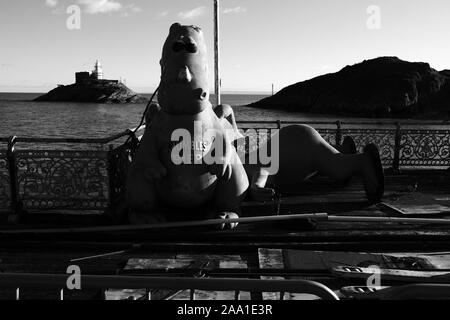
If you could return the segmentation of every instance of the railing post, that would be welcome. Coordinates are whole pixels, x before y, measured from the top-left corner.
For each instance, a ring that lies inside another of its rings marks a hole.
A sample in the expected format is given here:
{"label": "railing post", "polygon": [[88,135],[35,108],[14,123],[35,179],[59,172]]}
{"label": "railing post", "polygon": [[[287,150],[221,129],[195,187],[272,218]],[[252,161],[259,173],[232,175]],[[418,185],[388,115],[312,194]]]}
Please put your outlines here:
{"label": "railing post", "polygon": [[114,179],[116,171],[116,165],[114,157],[114,148],[112,144],[110,144],[109,147],[108,155],[107,156],[108,168],[107,173],[108,171],[108,184],[109,190],[108,194],[109,198],[109,206],[108,210],[110,217],[114,218],[116,215],[115,204],[114,200],[116,195],[115,194],[115,179]]}
{"label": "railing post", "polygon": [[282,125],[282,124],[281,120],[277,120],[277,129],[280,130]]}
{"label": "railing post", "polygon": [[195,291],[197,290],[193,289],[190,289],[190,300],[192,301],[196,300],[196,293]]}
{"label": "railing post", "polygon": [[14,150],[17,138],[16,136],[12,136],[8,139],[7,152],[7,156],[10,184],[11,202],[10,206],[11,212],[8,218],[8,221],[13,222],[18,222],[19,215],[22,209],[22,206],[18,198],[17,173],[17,166],[16,161],[15,150]]}
{"label": "railing post", "polygon": [[341,121],[337,120],[339,121],[336,121],[336,134],[335,138],[336,140],[335,142],[336,146],[340,146],[342,141]]}
{"label": "railing post", "polygon": [[401,127],[399,121],[394,124],[396,125],[396,129],[394,147],[394,156],[393,160],[392,169],[394,174],[398,174],[400,171],[400,158],[401,138]]}

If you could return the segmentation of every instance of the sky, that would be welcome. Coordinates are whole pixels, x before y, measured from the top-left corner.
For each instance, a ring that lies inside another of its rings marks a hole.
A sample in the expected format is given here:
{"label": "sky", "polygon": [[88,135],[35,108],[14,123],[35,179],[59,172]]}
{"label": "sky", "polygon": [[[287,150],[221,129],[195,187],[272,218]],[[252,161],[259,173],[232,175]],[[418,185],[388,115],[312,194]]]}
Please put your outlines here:
{"label": "sky", "polygon": [[[428,62],[436,70],[450,69],[450,1],[446,0],[242,0],[220,0],[221,67],[222,91],[270,92],[273,83],[276,91],[288,85],[323,74],[337,71],[346,66],[380,56],[397,56],[404,60]],[[159,62],[162,46],[172,23],[195,24],[203,29],[208,47],[211,91],[214,83],[213,44],[213,0],[0,0],[0,92],[45,92],[61,84],[74,83],[74,73],[78,71],[91,71],[97,58],[102,62],[106,79],[125,78],[128,86],[138,92],[152,92],[159,82],[160,72]]]}

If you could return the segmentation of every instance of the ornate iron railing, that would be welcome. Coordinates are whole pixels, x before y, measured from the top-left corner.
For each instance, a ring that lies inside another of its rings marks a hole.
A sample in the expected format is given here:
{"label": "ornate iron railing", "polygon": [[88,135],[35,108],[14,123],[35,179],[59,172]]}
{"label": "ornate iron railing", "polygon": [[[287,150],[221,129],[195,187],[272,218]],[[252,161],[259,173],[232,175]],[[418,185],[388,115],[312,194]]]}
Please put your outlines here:
{"label": "ornate iron railing", "polygon": [[[123,198],[124,186],[126,171],[131,160],[131,156],[137,145],[134,130],[127,130],[110,137],[98,139],[64,138],[22,138],[18,137],[0,138],[0,142],[6,144],[5,150],[1,150],[0,144],[0,212],[8,212],[14,214],[36,210],[83,211],[93,213],[104,213],[113,211],[117,200]],[[31,143],[31,150],[23,146]]]}
{"label": "ornate iron railing", "polygon": [[[252,146],[258,145],[260,141],[264,141],[277,130],[287,125],[300,124],[307,124],[316,128],[325,140],[333,146],[340,145],[344,136],[351,136],[355,141],[358,151],[362,152],[363,147],[369,143],[374,143],[379,147],[383,166],[392,168],[394,172],[398,172],[401,168],[444,169],[450,167],[450,125],[445,125],[434,122],[424,122],[420,124],[401,124],[397,122],[387,123],[367,122],[363,123],[349,122],[303,122],[293,121],[287,122],[275,121],[269,122],[248,121],[240,123],[241,132],[246,137],[245,152],[252,150]],[[264,134],[259,134],[262,130]]]}
{"label": "ornate iron railing", "polygon": [[[64,138],[24,138],[18,137],[0,138],[0,212],[15,212],[37,210],[68,210],[87,211],[92,210],[99,213],[114,212],[124,198],[124,188],[127,171],[140,140],[132,130],[127,130],[111,137],[98,139]],[[391,168],[394,173],[403,168],[450,168],[450,125],[432,123],[410,124],[391,123],[319,122],[245,121],[238,124],[245,138],[245,144],[237,144],[239,153],[248,153],[262,143],[270,140],[270,136],[277,130],[285,126],[295,124],[309,124],[318,130],[327,142],[333,145],[339,145],[345,136],[353,137],[360,152],[369,141],[377,144],[380,150],[383,164],[386,168]],[[27,144],[32,144],[32,148],[23,148]],[[136,132],[142,132],[143,126]]]}
{"label": "ornate iron railing", "polygon": [[9,204],[11,199],[10,183],[9,172],[7,154],[8,153],[0,151],[0,212],[9,208]]}
{"label": "ornate iron railing", "polygon": [[44,151],[39,150],[15,151],[17,193],[24,208],[31,209],[53,209],[102,210],[108,206],[108,151],[91,151],[87,152],[67,150],[61,151],[48,150]]}

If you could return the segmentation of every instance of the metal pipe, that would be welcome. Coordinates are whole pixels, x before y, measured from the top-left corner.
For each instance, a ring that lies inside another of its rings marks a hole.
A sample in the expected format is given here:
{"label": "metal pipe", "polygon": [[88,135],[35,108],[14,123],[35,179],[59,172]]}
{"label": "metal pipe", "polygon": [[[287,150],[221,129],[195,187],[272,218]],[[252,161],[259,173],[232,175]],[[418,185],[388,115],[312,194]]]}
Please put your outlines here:
{"label": "metal pipe", "polygon": [[328,221],[345,223],[350,222],[355,222],[378,223],[398,223],[421,224],[447,225],[450,224],[450,219],[423,218],[408,218],[386,217],[378,217],[356,216],[328,216]]}
{"label": "metal pipe", "polygon": [[[80,275],[80,280],[83,289],[100,289],[104,288],[119,289],[127,288],[132,289],[148,288],[155,289],[186,290],[192,289],[210,291],[236,291],[236,290],[248,292],[256,291],[263,292],[276,292],[305,293],[315,295],[323,299],[332,300],[339,300],[338,296],[330,289],[326,286],[317,282],[305,280],[275,280],[224,278],[197,278],[175,277],[147,277],[127,276],[105,275]],[[19,287],[44,288],[59,288],[66,287],[66,283],[68,275],[64,274],[40,274],[18,273],[0,273],[0,287],[10,287],[15,288]]]}
{"label": "metal pipe", "polygon": [[[113,135],[103,138],[81,138],[73,137],[61,138],[39,137],[16,137],[15,142],[30,143],[75,143],[98,144],[105,144],[113,141],[130,135],[134,130],[138,131],[144,129],[145,129],[145,124],[141,126],[133,129],[127,129],[123,131]],[[0,137],[0,142],[8,142],[9,138]]]}
{"label": "metal pipe", "polygon": [[216,106],[221,105],[221,90],[220,85],[221,87],[220,70],[220,52],[219,31],[220,33],[219,26],[220,23],[219,18],[219,0],[214,0],[214,44],[215,66],[215,88],[216,102]]}
{"label": "metal pipe", "polygon": [[[99,144],[109,143],[110,142],[129,135],[130,131],[135,129],[128,129],[124,131],[109,137],[101,138],[78,138],[74,137],[62,138],[34,137],[18,137],[16,142],[37,143],[41,142],[46,143],[76,143]],[[356,122],[352,121],[346,122],[340,121],[341,125],[356,126],[366,125],[381,126],[392,126],[393,133],[397,128],[397,124],[403,126],[415,126],[421,129],[416,129],[412,128],[411,130],[420,130],[425,126],[438,126],[440,130],[446,130],[441,127],[450,127],[450,125],[443,123],[432,122],[414,123],[384,122],[370,122],[366,121],[362,122]],[[283,124],[294,124],[327,125],[331,126],[336,125],[336,121],[299,121],[293,120],[291,121],[283,121]],[[277,120],[267,121],[268,120],[260,121],[244,121],[240,120],[235,122],[239,124],[272,124],[276,126],[278,122]],[[10,138],[6,137],[0,137],[0,142],[8,142]],[[145,129],[145,124],[137,129],[140,130]]]}
{"label": "metal pipe", "polygon": [[33,229],[11,230],[1,230],[0,235],[13,234],[61,234],[76,233],[109,232],[132,231],[139,231],[157,229],[180,228],[184,228],[208,226],[221,225],[225,223],[255,223],[281,221],[289,221],[306,219],[327,220],[327,213],[314,213],[312,214],[296,214],[276,216],[263,216],[239,218],[227,219],[211,219],[192,221],[187,221],[140,225],[126,225],[114,226],[96,227],[74,228]]}
{"label": "metal pipe", "polygon": [[249,217],[229,219],[211,219],[191,221],[172,222],[164,223],[141,225],[125,225],[113,226],[93,227],[71,228],[32,229],[4,230],[0,230],[0,235],[14,235],[37,234],[63,234],[86,233],[114,232],[137,231],[153,230],[158,229],[181,228],[188,228],[221,225],[227,223],[229,224],[234,223],[262,223],[280,221],[290,221],[308,219],[314,219],[318,221],[325,221],[345,223],[352,222],[375,223],[398,223],[421,224],[446,225],[450,225],[450,219],[420,218],[375,217],[359,216],[330,216],[326,213],[313,213],[311,214],[297,214],[274,216],[265,216]]}

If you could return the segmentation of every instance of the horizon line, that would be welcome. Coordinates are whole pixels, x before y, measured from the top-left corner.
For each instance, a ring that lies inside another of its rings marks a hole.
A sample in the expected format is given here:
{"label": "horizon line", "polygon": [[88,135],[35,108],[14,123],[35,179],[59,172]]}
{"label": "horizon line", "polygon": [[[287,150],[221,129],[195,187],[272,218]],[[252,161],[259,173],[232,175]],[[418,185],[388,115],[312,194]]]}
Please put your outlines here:
{"label": "horizon line", "polygon": [[[270,95],[273,93],[269,91],[248,90],[227,90],[221,92],[222,96],[224,94],[255,94],[266,95]],[[40,91],[6,91],[0,90],[0,93],[17,94],[45,94],[48,92]],[[135,91],[137,94],[146,95],[150,95],[154,93],[154,91],[149,91],[145,92]],[[215,95],[215,93],[211,92],[210,95]]]}

